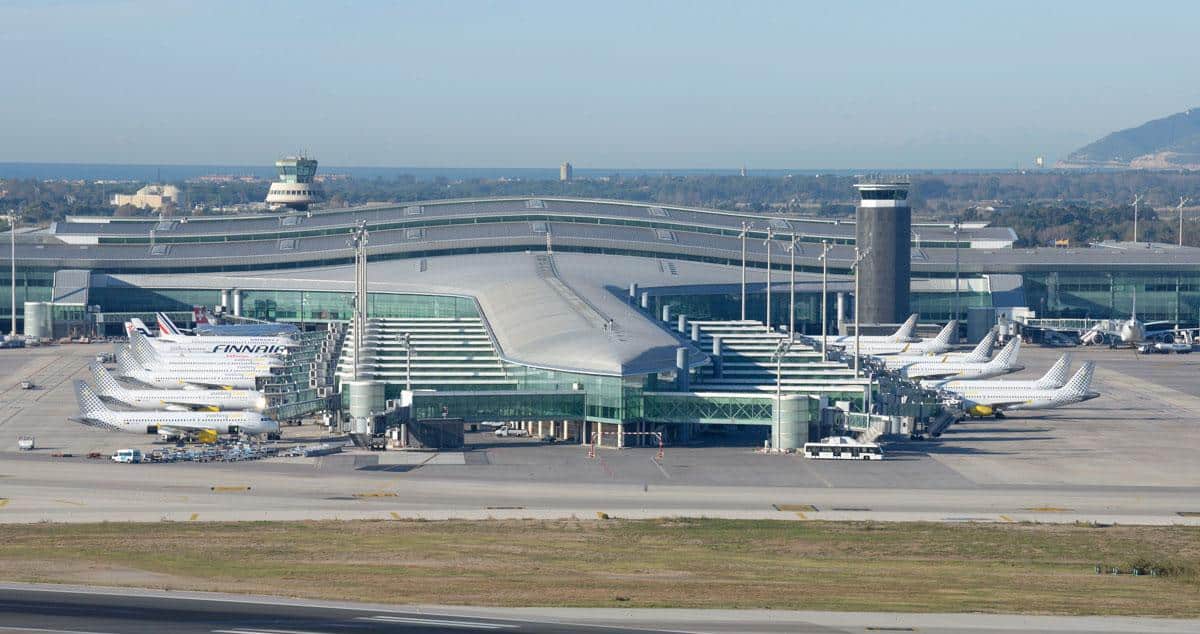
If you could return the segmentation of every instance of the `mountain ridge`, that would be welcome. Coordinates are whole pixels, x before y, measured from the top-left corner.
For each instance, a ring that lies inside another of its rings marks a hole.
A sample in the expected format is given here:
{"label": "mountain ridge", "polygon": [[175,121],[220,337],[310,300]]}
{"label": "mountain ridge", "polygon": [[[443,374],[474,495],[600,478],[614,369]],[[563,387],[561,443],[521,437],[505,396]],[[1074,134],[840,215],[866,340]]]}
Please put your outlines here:
{"label": "mountain ridge", "polygon": [[1070,168],[1106,167],[1110,168],[1159,169],[1200,169],[1200,108],[1191,108],[1184,111],[1111,133],[1071,153],[1059,166]]}

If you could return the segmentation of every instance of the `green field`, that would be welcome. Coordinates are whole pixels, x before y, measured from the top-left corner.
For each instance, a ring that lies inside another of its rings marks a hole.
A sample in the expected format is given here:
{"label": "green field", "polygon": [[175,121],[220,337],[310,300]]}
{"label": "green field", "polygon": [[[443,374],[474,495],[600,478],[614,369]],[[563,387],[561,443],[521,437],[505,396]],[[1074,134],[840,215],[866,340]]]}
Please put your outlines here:
{"label": "green field", "polygon": [[[0,526],[0,578],[9,581],[79,583],[268,594],[375,602],[515,606],[758,608],[885,611],[1200,616],[1200,529],[1183,527],[1105,527],[1023,524],[841,523],[670,519],[647,521],[387,521],[259,523],[49,524]],[[1162,569],[1161,576],[1096,574],[1095,565]]]}

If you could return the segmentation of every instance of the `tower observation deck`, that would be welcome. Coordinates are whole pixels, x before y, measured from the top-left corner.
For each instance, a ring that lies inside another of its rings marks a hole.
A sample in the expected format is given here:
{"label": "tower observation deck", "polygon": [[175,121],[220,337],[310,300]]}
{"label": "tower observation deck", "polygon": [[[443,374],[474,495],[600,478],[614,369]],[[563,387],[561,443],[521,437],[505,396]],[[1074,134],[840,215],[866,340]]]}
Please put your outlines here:
{"label": "tower observation deck", "polygon": [[910,313],[911,210],[908,202],[909,180],[905,179],[864,179],[855,186],[861,197],[856,213],[856,242],[859,248],[870,252],[861,264],[861,297],[857,299],[860,319],[863,324],[892,324],[905,320]]}
{"label": "tower observation deck", "polygon": [[307,210],[310,204],[317,202],[322,198],[320,188],[313,182],[318,164],[316,160],[301,156],[296,157],[285,157],[276,161],[278,180],[271,184],[266,201],[271,208],[278,209],[286,207],[301,210]]}

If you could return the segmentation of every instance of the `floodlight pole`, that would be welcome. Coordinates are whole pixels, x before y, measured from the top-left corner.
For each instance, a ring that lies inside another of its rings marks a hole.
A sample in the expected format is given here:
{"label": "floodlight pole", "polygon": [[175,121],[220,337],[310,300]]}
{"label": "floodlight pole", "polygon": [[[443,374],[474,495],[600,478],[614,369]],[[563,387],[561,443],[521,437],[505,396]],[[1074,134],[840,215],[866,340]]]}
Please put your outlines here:
{"label": "floodlight pole", "polygon": [[1138,243],[1139,231],[1138,232],[1139,225],[1139,204],[1142,198],[1140,195],[1135,194],[1133,200],[1134,219],[1133,230],[1133,243]]}
{"label": "floodlight pole", "polygon": [[795,254],[797,247],[797,238],[793,232],[788,248],[790,255],[790,272],[789,295],[789,339],[794,341],[795,323],[795,288],[796,284],[795,273]]}
{"label": "floodlight pole", "polygon": [[17,334],[16,317],[16,271],[15,248],[15,239],[16,217],[15,210],[10,209],[8,216],[10,224],[10,239],[11,293],[11,334],[14,338]]}
{"label": "floodlight pole", "polygon": [[412,376],[411,372],[412,368],[412,356],[411,333],[407,332],[404,332],[401,337],[404,345],[406,357],[405,372],[405,378],[406,390],[411,392],[412,388]]}
{"label": "floodlight pole", "polygon": [[746,319],[747,285],[747,240],[749,228],[753,224],[743,221],[740,235],[741,241],[741,302],[740,319],[745,322]]}
{"label": "floodlight pole", "polygon": [[1186,203],[1189,202],[1189,199],[1181,196],[1178,208],[1178,246],[1183,247],[1183,230],[1184,226],[1183,219],[1183,208]]}
{"label": "floodlight pole", "polygon": [[767,237],[764,241],[766,248],[766,262],[767,266],[766,275],[766,293],[765,316],[765,325],[767,330],[771,331],[771,287],[772,283],[771,276],[771,243],[774,236],[772,227],[768,227],[767,233]]}
{"label": "floodlight pole", "polygon": [[827,289],[828,275],[828,253],[830,246],[828,240],[822,240],[822,254],[820,257],[822,264],[822,300],[821,304],[822,318],[822,341],[821,346],[824,361],[828,359],[827,350],[827,301],[828,293]]}
{"label": "floodlight pole", "polygon": [[[959,237],[961,226],[960,220],[956,219],[953,226],[953,231],[955,246],[955,280],[954,303],[954,312],[953,319],[959,319],[961,307],[960,306],[960,250]],[[957,332],[953,340],[958,343]]]}
{"label": "floodlight pole", "polygon": [[855,248],[855,259],[853,265],[855,276],[854,310],[855,326],[854,365],[855,379],[860,378],[860,356],[861,358],[860,337],[860,264],[870,253],[870,249],[863,251],[857,245]]}

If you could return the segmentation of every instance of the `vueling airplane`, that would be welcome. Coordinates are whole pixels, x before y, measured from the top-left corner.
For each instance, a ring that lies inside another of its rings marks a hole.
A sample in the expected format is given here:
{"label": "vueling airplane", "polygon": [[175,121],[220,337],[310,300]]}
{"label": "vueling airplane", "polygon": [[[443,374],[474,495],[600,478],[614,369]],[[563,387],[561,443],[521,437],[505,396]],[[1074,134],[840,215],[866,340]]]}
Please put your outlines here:
{"label": "vueling airplane", "polygon": [[923,362],[944,363],[953,361],[962,362],[985,362],[990,359],[997,335],[995,330],[991,330],[970,352],[950,352],[932,355],[926,354],[908,354],[884,356],[879,357],[885,364],[886,369],[894,370],[915,362]]}
{"label": "vueling airplane", "polygon": [[898,372],[912,379],[983,379],[1018,371],[1024,368],[1016,364],[1020,345],[1020,338],[1013,338],[992,360],[984,362],[963,362],[959,361],[939,362],[917,361],[901,367]]}
{"label": "vueling airplane", "polygon": [[[1072,378],[1060,387],[1031,387],[1025,381],[986,381],[975,387],[972,381],[964,381],[954,390],[963,400],[962,408],[968,415],[976,417],[994,416],[1000,418],[1005,411],[1021,410],[1050,409],[1097,398],[1101,394],[1089,390],[1094,370],[1094,362],[1084,362]],[[1009,383],[1012,385],[996,385],[1001,383]]]}
{"label": "vueling airplane", "polygon": [[257,389],[257,377],[270,375],[270,370],[258,370],[220,366],[189,366],[155,367],[152,371],[135,360],[127,349],[118,349],[116,353],[118,372],[121,376],[153,388],[210,389]]}
{"label": "vueling airplane", "polygon": [[71,419],[82,424],[114,431],[151,434],[166,436],[229,434],[264,434],[273,435],[279,432],[278,422],[254,412],[116,411],[108,408],[84,381],[77,380],[74,384],[81,415]]}
{"label": "vueling airplane", "polygon": [[[947,352],[952,349],[953,339],[956,335],[958,324],[957,320],[952,320],[933,338],[908,343],[902,342],[887,342],[881,341],[869,342],[864,339],[858,349],[860,354],[874,356],[897,355],[914,355],[937,354]],[[854,337],[852,336],[842,344],[846,353],[855,353]]]}
{"label": "vueling airplane", "polygon": [[954,392],[958,392],[962,388],[969,387],[976,389],[995,387],[1008,387],[1034,389],[1052,389],[1059,388],[1067,382],[1070,376],[1071,353],[1063,353],[1042,377],[1034,380],[1010,380],[1006,379],[990,380],[951,380],[938,383],[934,387]]}
{"label": "vueling airplane", "polygon": [[243,410],[263,411],[267,404],[265,396],[260,392],[248,390],[196,389],[132,389],[119,384],[108,370],[99,364],[92,364],[90,368],[95,386],[95,390],[102,399],[117,402],[134,409],[143,410],[173,410],[177,411],[198,410],[214,411]]}
{"label": "vueling airplane", "polygon": [[[917,324],[918,314],[913,313],[892,335],[864,335],[859,337],[862,344],[873,343],[894,343],[915,342],[920,340],[915,334],[915,329]],[[854,345],[855,337],[852,335],[836,337],[830,341],[830,345]]]}

